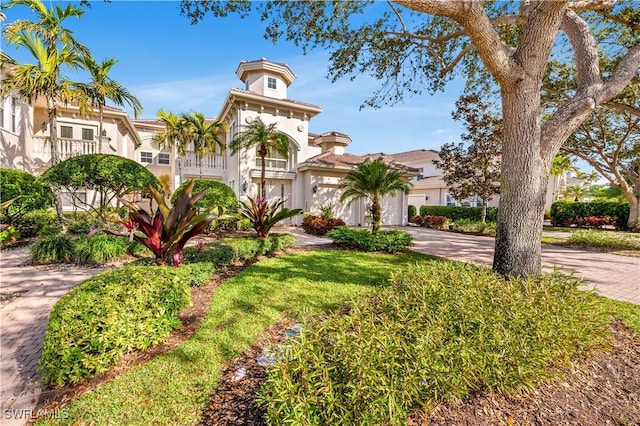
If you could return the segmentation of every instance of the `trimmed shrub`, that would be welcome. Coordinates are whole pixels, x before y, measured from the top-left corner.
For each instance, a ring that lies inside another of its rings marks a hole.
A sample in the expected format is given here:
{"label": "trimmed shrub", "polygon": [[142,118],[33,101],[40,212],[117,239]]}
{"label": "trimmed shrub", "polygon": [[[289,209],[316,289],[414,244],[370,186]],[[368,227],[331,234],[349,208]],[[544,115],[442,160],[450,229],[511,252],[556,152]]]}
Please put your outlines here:
{"label": "trimmed shrub", "polygon": [[626,250],[640,250],[640,234],[635,238],[631,236],[618,234],[618,233],[602,231],[588,230],[579,230],[574,232],[571,232],[567,242],[571,244],[583,245],[589,247],[595,247],[611,249]]}
{"label": "trimmed shrub", "polygon": [[66,231],[73,235],[86,235],[93,229],[99,226],[98,222],[87,215],[81,216],[73,216],[67,220]]}
{"label": "trimmed shrub", "polygon": [[327,232],[338,227],[347,225],[342,219],[330,218],[325,218],[309,215],[304,218],[302,223],[302,227],[307,234],[322,236],[326,235]]}
{"label": "trimmed shrub", "polygon": [[30,211],[45,209],[53,205],[54,198],[53,194],[49,188],[41,183],[36,177],[28,173],[18,170],[0,168],[0,204],[19,196],[15,201],[5,209],[0,212],[0,221],[9,224],[15,225],[15,221]]}
{"label": "trimmed shrub", "polygon": [[90,241],[83,239],[79,241],[75,248],[74,254],[74,258],[77,263],[84,264],[103,264],[125,258],[128,254],[128,249],[129,241],[124,238],[105,234],[95,235]]}
{"label": "trimmed shrub", "polygon": [[35,264],[66,263],[72,261],[74,257],[75,245],[74,239],[68,235],[62,234],[57,234],[42,238],[30,245],[29,250],[31,257],[31,262]]}
{"label": "trimmed shrub", "polygon": [[365,229],[354,229],[346,227],[339,227],[329,232],[327,236],[332,239],[335,244],[343,247],[356,249],[369,252],[378,251],[383,251],[391,253],[402,251],[407,251],[413,243],[413,238],[406,232],[397,230],[389,231],[379,231],[374,234]]}
{"label": "trimmed shrub", "polygon": [[[420,215],[440,216],[444,216],[448,218],[452,221],[455,221],[461,219],[468,219],[474,221],[480,221],[481,219],[482,207],[469,207],[447,206],[420,206]],[[497,222],[498,207],[488,207],[487,212],[486,221],[491,222]]]}
{"label": "trimmed shrub", "polygon": [[44,209],[42,210],[35,210],[27,213],[20,217],[15,219],[13,225],[23,238],[37,237],[44,226],[59,223],[58,219],[55,211],[48,209]]}
{"label": "trimmed shrub", "polygon": [[439,229],[448,229],[449,219],[444,216],[436,216],[425,215],[423,218],[423,226],[430,228]]}
{"label": "trimmed shrub", "polygon": [[407,210],[407,217],[410,222],[417,214],[417,210],[416,206],[412,205],[408,205]]}
{"label": "trimmed shrub", "polygon": [[[194,195],[199,193],[206,189],[209,189],[203,198],[196,202],[195,206],[199,209],[210,211],[217,207],[222,207],[229,213],[233,213],[237,211],[237,198],[232,188],[221,182],[210,180],[196,179],[193,190]],[[170,202],[174,203],[178,194],[187,185],[188,181],[184,181],[173,194]]]}
{"label": "trimmed shrub", "polygon": [[423,218],[423,216],[418,215],[414,215],[411,220],[411,222],[417,225],[422,226],[424,221]]}
{"label": "trimmed shrub", "polygon": [[464,219],[461,219],[456,221],[453,225],[453,230],[457,232],[475,234],[480,234],[484,235],[495,236],[496,228],[496,223],[490,222],[473,221]]}
{"label": "trimmed shrub", "polygon": [[572,359],[604,344],[609,336],[609,317],[601,308],[595,295],[579,290],[577,279],[558,274],[526,279],[514,278],[506,280],[486,268],[458,262],[436,261],[423,263],[393,277],[392,285],[371,298],[354,303],[347,312],[336,312],[303,328],[299,338],[270,371],[259,393],[259,402],[266,406],[265,420],[272,425],[306,424],[405,425],[408,414],[429,404],[462,399],[480,391],[507,392],[533,385],[553,374],[551,367],[566,364]]}
{"label": "trimmed shrub", "polygon": [[125,353],[133,350],[146,348],[158,343],[180,324],[178,312],[190,303],[190,293],[180,269],[164,267],[127,266],[119,269],[106,271],[87,280],[72,289],[56,303],[51,312],[44,339],[42,356],[39,363],[39,370],[45,383],[52,384],[76,383],[82,379],[104,371]]}
{"label": "trimmed shrub", "polygon": [[278,251],[293,247],[296,241],[296,237],[290,234],[280,234],[274,233],[265,238],[259,238],[255,236],[251,236],[231,238],[226,238],[221,241],[217,241],[207,244],[204,248],[192,247],[188,247],[184,249],[184,253],[183,262],[191,264],[201,262],[205,262],[215,266],[217,268],[221,268],[233,263],[250,259],[260,256],[270,255]]}
{"label": "trimmed shrub", "polygon": [[623,229],[626,227],[630,212],[629,203],[599,201],[587,202],[573,202],[562,200],[553,203],[551,207],[550,216],[552,226],[561,226],[568,227],[572,226],[590,228],[599,228],[605,225],[611,225],[616,227],[616,229]]}

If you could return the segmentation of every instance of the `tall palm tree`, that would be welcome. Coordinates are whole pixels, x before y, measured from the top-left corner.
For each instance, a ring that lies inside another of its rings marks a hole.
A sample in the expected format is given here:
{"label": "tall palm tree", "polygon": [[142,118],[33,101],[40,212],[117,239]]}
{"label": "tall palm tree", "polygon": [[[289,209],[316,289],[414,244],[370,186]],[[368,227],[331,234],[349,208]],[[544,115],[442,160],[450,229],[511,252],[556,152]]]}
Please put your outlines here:
{"label": "tall palm tree", "polygon": [[257,148],[258,155],[261,160],[261,199],[266,199],[266,182],[265,175],[266,165],[265,158],[273,153],[279,153],[284,159],[288,159],[289,147],[289,140],[287,136],[277,131],[277,123],[266,125],[259,116],[247,126],[244,131],[237,134],[230,143],[230,147],[233,156],[242,149],[246,149]]}
{"label": "tall palm tree", "polygon": [[166,110],[161,109],[157,111],[157,118],[164,126],[164,130],[154,135],[152,141],[152,145],[158,149],[170,149],[175,152],[178,166],[178,172],[181,184],[183,180],[182,174],[181,161],[186,154],[188,142],[186,127],[183,119],[179,116]]}
{"label": "tall palm tree", "polygon": [[341,202],[348,201],[348,205],[358,199],[368,199],[371,203],[370,209],[372,220],[372,232],[375,233],[380,229],[382,212],[381,199],[387,195],[392,195],[399,191],[408,194],[411,188],[412,184],[403,180],[401,172],[384,163],[383,157],[380,157],[374,161],[366,160],[348,173],[344,179],[339,183],[338,188],[344,191],[340,198]]}
{"label": "tall palm tree", "polygon": [[35,59],[36,64],[16,65],[8,79],[4,80],[1,91],[2,95],[6,95],[13,91],[17,92],[23,99],[31,103],[41,96],[47,100],[52,164],[59,162],[56,127],[57,102],[67,102],[77,97],[77,92],[74,92],[72,83],[62,76],[63,65],[73,70],[81,66],[81,56],[89,53],[87,48],[75,40],[71,31],[63,27],[64,20],[74,17],[79,19],[85,11],[69,4],[64,8],[57,4],[49,10],[41,0],[12,0],[3,7],[8,8],[20,5],[29,6],[39,19],[35,21],[18,20],[4,28],[4,36],[10,44],[27,49]]}
{"label": "tall palm tree", "polygon": [[77,87],[85,97],[90,110],[97,107],[99,111],[99,131],[98,136],[101,137],[103,133],[103,114],[107,99],[111,100],[115,105],[122,106],[129,105],[133,110],[136,119],[142,110],[141,102],[122,85],[109,77],[109,73],[112,67],[118,60],[110,58],[98,63],[89,55],[84,55],[82,63],[84,68],[90,73],[90,83],[78,83]]}
{"label": "tall palm tree", "polygon": [[221,134],[226,132],[226,124],[216,120],[207,120],[203,114],[199,112],[193,112],[181,115],[186,127],[186,131],[190,142],[193,143],[195,153],[198,159],[200,171],[200,178],[202,178],[202,162],[204,157],[210,154],[224,153],[226,149],[226,144],[221,138]]}

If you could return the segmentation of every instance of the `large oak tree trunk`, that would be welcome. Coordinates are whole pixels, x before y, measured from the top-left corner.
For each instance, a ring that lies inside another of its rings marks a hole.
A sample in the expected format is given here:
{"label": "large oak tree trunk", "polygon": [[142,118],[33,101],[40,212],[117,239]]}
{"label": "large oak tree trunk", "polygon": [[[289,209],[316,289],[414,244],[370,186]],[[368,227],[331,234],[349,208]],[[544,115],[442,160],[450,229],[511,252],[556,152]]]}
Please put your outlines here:
{"label": "large oak tree trunk", "polygon": [[541,155],[540,148],[540,117],[539,90],[535,81],[520,81],[520,87],[515,87],[510,90],[502,90],[504,126],[501,190],[493,267],[493,271],[506,276],[515,275],[520,276],[539,275],[541,271],[541,241],[545,198],[549,171]]}
{"label": "large oak tree trunk", "polygon": [[640,229],[640,194],[626,194],[627,199],[629,203],[630,211],[629,218],[627,222],[627,228],[632,230],[636,230]]}

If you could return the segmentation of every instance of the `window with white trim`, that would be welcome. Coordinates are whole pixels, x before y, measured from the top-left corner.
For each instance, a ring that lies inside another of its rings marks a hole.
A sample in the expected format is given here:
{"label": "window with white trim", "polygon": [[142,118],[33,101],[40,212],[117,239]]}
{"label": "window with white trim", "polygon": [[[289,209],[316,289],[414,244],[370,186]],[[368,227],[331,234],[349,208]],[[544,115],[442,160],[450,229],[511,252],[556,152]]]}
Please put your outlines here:
{"label": "window with white trim", "polygon": [[159,153],[158,156],[158,164],[161,165],[170,165],[170,154],[166,153]]}
{"label": "window with white trim", "polygon": [[140,151],[140,162],[143,163],[151,164],[153,161],[153,153],[151,152],[146,152],[142,151],[141,153]]}
{"label": "window with white trim", "polygon": [[272,77],[267,77],[267,87],[270,89],[277,89],[277,82],[276,78]]}
{"label": "window with white trim", "polygon": [[63,138],[69,139],[73,139],[73,127],[69,126],[60,126],[60,137]]}
{"label": "window with white trim", "polygon": [[[268,155],[265,159],[265,169],[274,169],[287,170],[288,163],[288,159],[278,152],[274,150],[266,155]],[[256,166],[261,168],[262,164],[262,160],[259,155],[259,146],[256,150]]]}
{"label": "window with white trim", "polygon": [[93,141],[94,139],[94,129],[90,128],[82,128],[82,140]]}

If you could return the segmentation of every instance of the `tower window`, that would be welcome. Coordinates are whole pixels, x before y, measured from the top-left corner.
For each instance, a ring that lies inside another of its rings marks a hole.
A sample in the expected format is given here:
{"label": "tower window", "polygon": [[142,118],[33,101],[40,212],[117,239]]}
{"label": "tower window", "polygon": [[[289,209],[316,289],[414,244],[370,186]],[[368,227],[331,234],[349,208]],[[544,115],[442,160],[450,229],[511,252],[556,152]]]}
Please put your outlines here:
{"label": "tower window", "polygon": [[270,89],[275,89],[277,88],[276,79],[272,77],[268,77],[267,80],[267,87]]}

